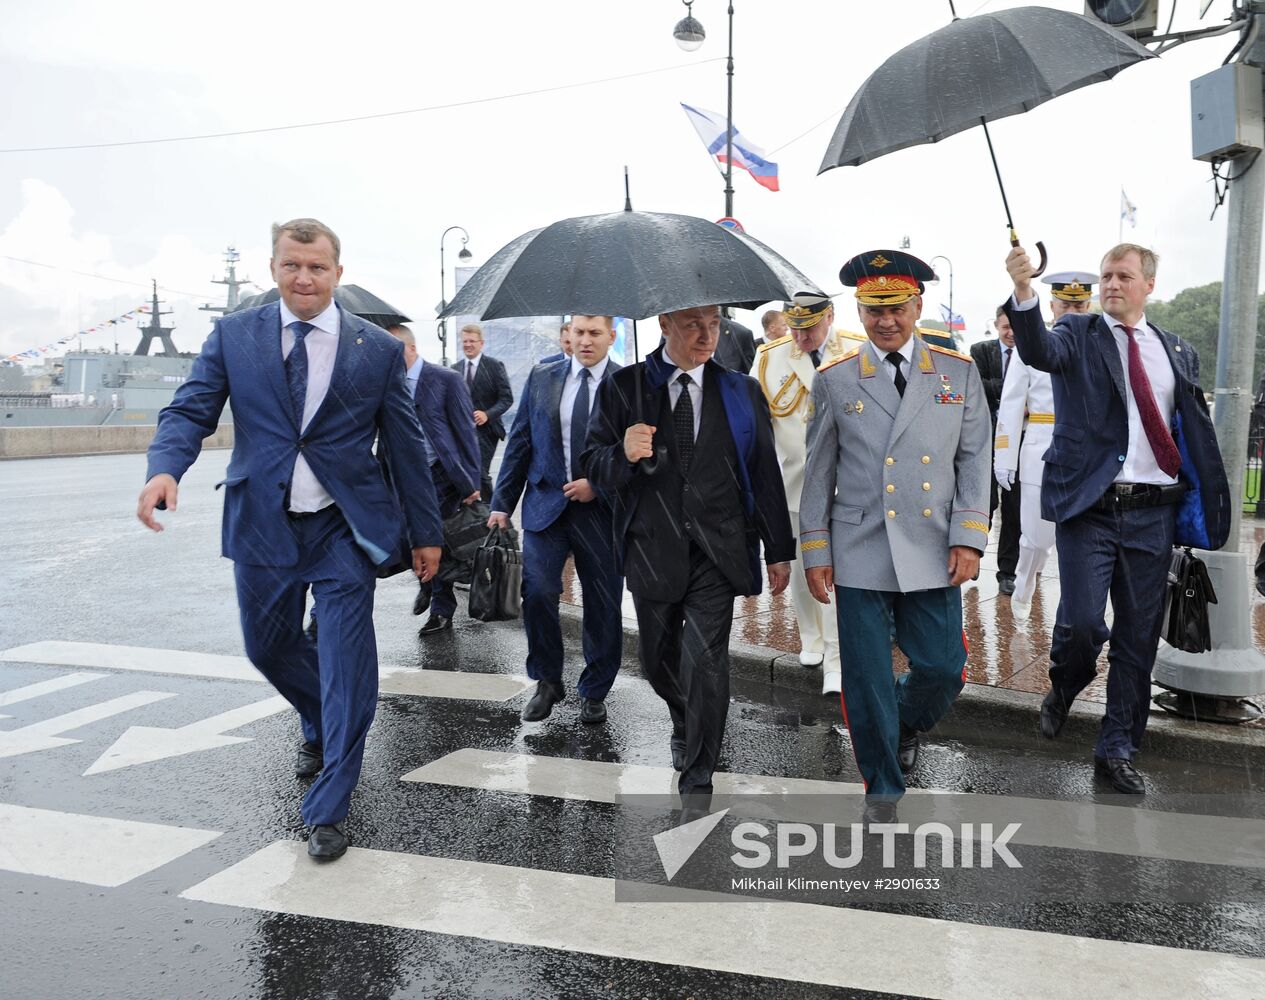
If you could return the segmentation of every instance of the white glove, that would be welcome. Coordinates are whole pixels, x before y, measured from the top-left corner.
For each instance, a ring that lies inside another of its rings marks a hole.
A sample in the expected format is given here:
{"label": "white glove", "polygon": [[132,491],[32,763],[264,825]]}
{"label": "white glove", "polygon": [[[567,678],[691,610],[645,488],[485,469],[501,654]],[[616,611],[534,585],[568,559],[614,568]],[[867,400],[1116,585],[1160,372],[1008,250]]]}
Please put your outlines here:
{"label": "white glove", "polygon": [[1015,478],[1015,471],[1010,469],[1004,469],[999,467],[995,469],[995,477],[999,488],[1005,491],[1009,491],[1013,485]]}

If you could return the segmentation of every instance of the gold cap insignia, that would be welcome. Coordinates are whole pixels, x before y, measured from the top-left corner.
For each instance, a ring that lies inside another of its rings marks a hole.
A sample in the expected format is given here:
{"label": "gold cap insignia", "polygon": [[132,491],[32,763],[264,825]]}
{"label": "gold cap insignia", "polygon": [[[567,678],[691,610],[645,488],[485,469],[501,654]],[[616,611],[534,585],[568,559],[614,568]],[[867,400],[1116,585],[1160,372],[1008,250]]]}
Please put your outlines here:
{"label": "gold cap insignia", "polygon": [[868,262],[868,266],[872,267],[881,268],[885,267],[892,262],[880,253]]}

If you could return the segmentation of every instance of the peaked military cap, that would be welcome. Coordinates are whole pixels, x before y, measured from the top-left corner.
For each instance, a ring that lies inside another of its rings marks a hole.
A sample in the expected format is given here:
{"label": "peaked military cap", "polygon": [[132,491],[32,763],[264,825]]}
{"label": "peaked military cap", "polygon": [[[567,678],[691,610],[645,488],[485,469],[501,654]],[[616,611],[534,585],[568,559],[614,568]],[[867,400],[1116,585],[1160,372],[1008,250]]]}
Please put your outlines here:
{"label": "peaked military cap", "polygon": [[840,271],[840,279],[845,286],[856,287],[856,298],[860,304],[875,306],[898,305],[925,291],[925,282],[936,279],[935,271],[922,260],[906,252],[894,250],[876,250],[857,255],[847,262]]}
{"label": "peaked military cap", "polygon": [[803,329],[811,327],[821,321],[831,307],[831,298],[802,292],[794,295],[791,301],[784,305],[783,312],[788,327],[792,329]]}
{"label": "peaked military cap", "polygon": [[1061,300],[1071,302],[1079,302],[1088,301],[1092,296],[1092,286],[1099,280],[1099,276],[1086,271],[1069,271],[1043,275],[1042,281],[1050,285],[1052,296]]}

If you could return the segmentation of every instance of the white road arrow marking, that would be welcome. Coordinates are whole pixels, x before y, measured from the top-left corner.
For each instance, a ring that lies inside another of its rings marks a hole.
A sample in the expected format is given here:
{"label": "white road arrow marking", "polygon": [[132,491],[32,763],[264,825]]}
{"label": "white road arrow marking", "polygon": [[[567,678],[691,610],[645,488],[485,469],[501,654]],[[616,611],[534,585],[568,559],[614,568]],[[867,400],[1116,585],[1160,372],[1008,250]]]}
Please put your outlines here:
{"label": "white road arrow marking", "polygon": [[129,727],[83,774],[90,775],[192,753],[252,741],[251,737],[230,736],[225,733],[290,708],[284,697],[277,696],[246,705],[179,728],[163,728],[139,726]]}
{"label": "white road arrow marking", "polygon": [[[0,708],[39,697],[43,695],[76,686],[106,676],[102,674],[83,672],[78,672],[34,683],[0,693]],[[9,718],[9,716],[0,714],[0,718]]]}
{"label": "white road arrow marking", "polygon": [[0,758],[9,757],[80,742],[76,739],[66,738],[57,735],[124,712],[175,696],[173,692],[138,691],[13,730],[0,731]]}

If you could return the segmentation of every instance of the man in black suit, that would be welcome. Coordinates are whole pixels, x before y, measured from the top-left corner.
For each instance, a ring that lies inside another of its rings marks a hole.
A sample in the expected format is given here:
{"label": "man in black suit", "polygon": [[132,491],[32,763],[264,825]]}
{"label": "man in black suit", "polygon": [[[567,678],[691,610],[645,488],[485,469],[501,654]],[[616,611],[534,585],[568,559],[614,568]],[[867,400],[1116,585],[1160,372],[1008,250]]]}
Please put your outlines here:
{"label": "man in black suit", "polygon": [[495,358],[483,354],[484,344],[482,329],[478,324],[468,324],[461,329],[461,346],[466,359],[453,364],[453,369],[462,375],[474,406],[473,416],[477,431],[481,455],[481,495],[483,500],[490,501],[492,496],[490,466],[499,441],[507,436],[501,417],[513,403],[513,394],[504,364]]}
{"label": "man in black suit", "polygon": [[714,360],[730,370],[745,374],[750,371],[755,358],[756,348],[753,333],[750,329],[728,317],[721,316],[720,331],[714,353]]}
{"label": "man in black suit", "polygon": [[583,463],[591,484],[612,497],[615,543],[638,616],[641,667],[656,692],[667,702],[672,722],[671,753],[685,807],[705,808],[712,790],[712,776],[720,752],[729,703],[729,641],[735,596],[761,592],[760,547],[763,541],[770,590],[775,596],[786,588],[795,548],[767,402],[757,382],[712,360],[722,323],[718,308],[710,305],[659,316],[665,343],[641,362],[601,380]]}
{"label": "man in black suit", "polygon": [[[992,421],[995,441],[997,416],[1006,369],[1014,351],[1014,338],[1009,321],[1002,308],[997,308],[995,322],[999,337],[971,345],[970,354],[982,379]],[[1000,505],[1001,511],[997,577],[1000,593],[1009,595],[1014,593],[1021,527],[1020,484],[1016,481],[1013,487],[1000,495],[994,478],[990,484],[990,520]]]}

